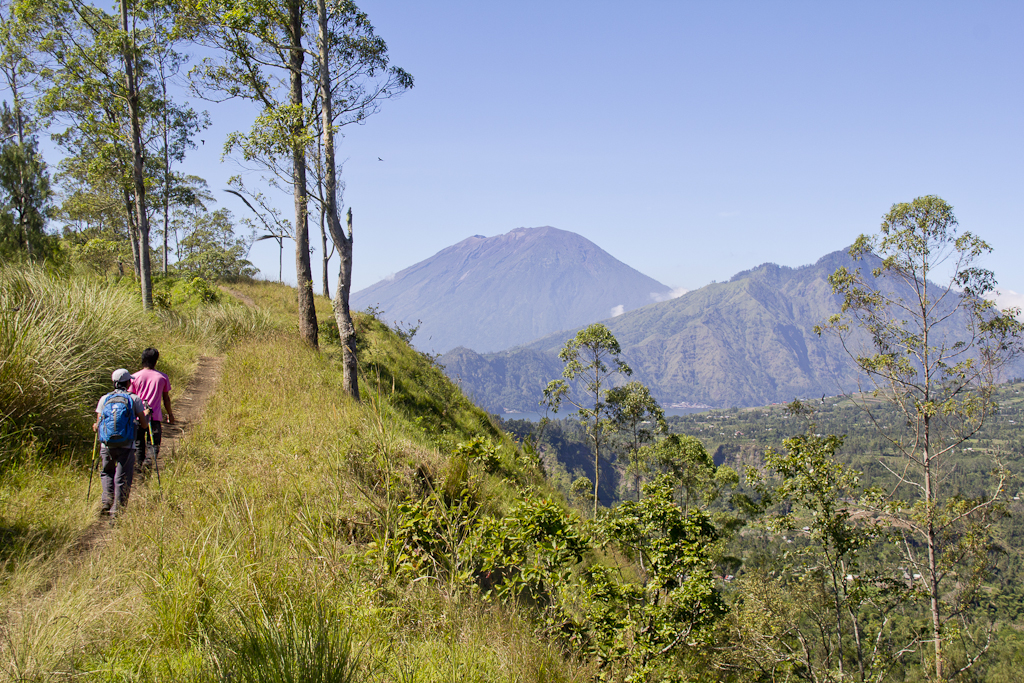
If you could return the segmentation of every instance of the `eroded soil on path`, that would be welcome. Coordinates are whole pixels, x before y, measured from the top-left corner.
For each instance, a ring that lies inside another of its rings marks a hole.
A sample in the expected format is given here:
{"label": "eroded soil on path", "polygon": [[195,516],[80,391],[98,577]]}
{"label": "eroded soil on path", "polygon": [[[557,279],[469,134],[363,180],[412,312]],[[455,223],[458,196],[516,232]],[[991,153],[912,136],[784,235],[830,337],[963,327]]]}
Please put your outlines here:
{"label": "eroded soil on path", "polygon": [[[209,398],[215,391],[220,381],[224,359],[220,356],[202,356],[183,394],[173,401],[173,410],[176,420],[174,424],[164,423],[162,427],[162,441],[160,453],[156,463],[162,471],[168,462],[172,462],[176,455],[180,442],[202,417],[205,405]],[[104,517],[93,522],[86,530],[75,545],[72,554],[78,556],[85,554],[102,544],[108,536],[110,521]],[[137,474],[132,488],[151,485],[155,482],[156,476],[141,477]],[[100,485],[98,473],[94,473],[92,486],[96,491]]]}
{"label": "eroded soil on path", "polygon": [[251,308],[255,307],[255,302],[253,299],[242,293],[222,285],[220,285],[220,289],[239,300],[246,305]]}

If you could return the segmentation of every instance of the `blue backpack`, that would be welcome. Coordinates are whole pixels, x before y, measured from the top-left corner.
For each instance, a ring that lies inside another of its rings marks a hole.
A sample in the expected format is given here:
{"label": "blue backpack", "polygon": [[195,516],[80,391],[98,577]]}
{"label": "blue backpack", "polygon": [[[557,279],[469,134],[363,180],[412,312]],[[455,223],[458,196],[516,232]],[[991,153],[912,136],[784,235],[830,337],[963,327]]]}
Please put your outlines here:
{"label": "blue backpack", "polygon": [[106,445],[116,447],[126,447],[134,444],[136,432],[136,419],[133,398],[127,393],[119,389],[107,395],[100,412],[98,432],[99,440]]}

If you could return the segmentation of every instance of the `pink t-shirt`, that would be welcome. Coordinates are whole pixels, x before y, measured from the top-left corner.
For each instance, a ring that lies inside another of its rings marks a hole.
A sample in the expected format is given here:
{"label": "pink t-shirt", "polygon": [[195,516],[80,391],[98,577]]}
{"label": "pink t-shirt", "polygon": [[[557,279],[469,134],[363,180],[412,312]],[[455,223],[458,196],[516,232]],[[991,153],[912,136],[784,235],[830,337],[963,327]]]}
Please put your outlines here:
{"label": "pink t-shirt", "polygon": [[162,422],[162,393],[171,391],[168,376],[154,369],[144,368],[132,375],[132,380],[129,388],[130,392],[139,396],[153,409],[152,419]]}

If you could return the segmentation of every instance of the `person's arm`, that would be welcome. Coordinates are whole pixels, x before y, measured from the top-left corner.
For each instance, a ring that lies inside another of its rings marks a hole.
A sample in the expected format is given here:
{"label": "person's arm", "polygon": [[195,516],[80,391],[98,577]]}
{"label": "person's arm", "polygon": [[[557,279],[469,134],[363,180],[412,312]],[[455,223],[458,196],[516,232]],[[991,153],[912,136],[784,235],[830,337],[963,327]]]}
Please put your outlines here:
{"label": "person's arm", "polygon": [[135,414],[139,422],[139,426],[143,429],[147,429],[149,425],[149,417],[153,410],[144,404],[146,403],[140,398],[134,397],[133,401],[135,409]]}
{"label": "person's arm", "polygon": [[96,410],[95,420],[92,426],[94,432],[98,432],[98,427],[100,420],[100,412],[104,403],[105,397],[104,397],[99,400]]}
{"label": "person's arm", "polygon": [[168,390],[164,390],[162,395],[163,401],[163,409],[166,414],[166,418],[165,420],[168,424],[172,424],[175,422]]}

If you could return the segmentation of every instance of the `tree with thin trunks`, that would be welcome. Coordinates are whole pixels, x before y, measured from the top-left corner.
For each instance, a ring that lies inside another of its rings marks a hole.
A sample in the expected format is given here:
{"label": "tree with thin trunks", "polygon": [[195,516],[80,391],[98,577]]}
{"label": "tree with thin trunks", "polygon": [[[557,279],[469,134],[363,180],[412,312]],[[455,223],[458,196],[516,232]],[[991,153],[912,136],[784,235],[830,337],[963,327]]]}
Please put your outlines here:
{"label": "tree with thin trunks", "polygon": [[587,435],[594,452],[593,517],[597,517],[601,456],[601,452],[614,428],[608,403],[608,393],[612,386],[612,377],[616,375],[629,375],[633,372],[621,358],[621,346],[604,324],[596,323],[580,331],[565,343],[558,356],[565,364],[561,379],[552,380],[545,389],[542,402],[556,412],[565,401],[576,408],[576,414]]}
{"label": "tree with thin trunks", "polygon": [[322,152],[323,186],[322,212],[339,255],[339,276],[332,304],[343,353],[344,391],[358,401],[359,393],[357,372],[356,337],[350,307],[353,243],[353,216],[351,206],[346,213],[347,232],[341,225],[338,198],[336,151],[336,131],[340,126],[360,122],[376,111],[379,103],[412,87],[412,77],[402,69],[389,66],[386,43],[376,34],[366,15],[352,2],[341,0],[328,4],[326,0],[317,0],[318,44],[319,51],[315,63],[318,77],[322,143],[317,149]]}
{"label": "tree with thin trunks", "polygon": [[[966,626],[967,610],[988,565],[990,529],[998,514],[1006,476],[998,462],[987,494],[965,499],[949,487],[949,479],[965,442],[977,434],[996,409],[993,391],[1006,364],[1021,352],[1022,327],[1016,309],[998,310],[989,295],[997,285],[993,273],[978,264],[991,247],[971,232],[960,232],[952,208],[939,197],[927,196],[892,206],[876,236],[859,236],[849,253],[860,262],[876,255],[872,270],[840,268],[829,278],[834,292],[841,298],[841,309],[816,331],[837,335],[869,384],[866,393],[852,395],[896,457],[881,460],[892,478],[887,497],[879,512],[905,534],[906,560],[920,578],[918,587],[927,598],[934,658],[931,673],[936,681],[950,680],[975,663],[988,646],[981,642],[954,668],[946,650],[952,620]],[[889,421],[867,396],[879,398],[896,409],[900,419]]]}
{"label": "tree with thin trunks", "polygon": [[180,4],[182,19],[194,39],[218,51],[219,58],[207,57],[193,72],[195,90],[202,96],[213,101],[241,98],[256,103],[262,110],[247,133],[236,132],[228,136],[224,152],[240,154],[245,163],[254,163],[291,188],[294,206],[293,237],[295,245],[299,334],[312,347],[318,347],[318,331],[312,284],[308,221],[307,150],[311,142],[308,77],[305,68],[311,11],[303,0],[216,0],[212,2],[187,1]]}
{"label": "tree with thin trunks", "polygon": [[269,199],[260,192],[253,192],[247,189],[239,176],[233,176],[227,183],[232,187],[224,190],[240,199],[251,210],[258,220],[259,224],[248,218],[241,219],[243,224],[252,229],[255,236],[254,241],[275,240],[279,246],[279,282],[282,282],[283,268],[283,243],[285,239],[293,239],[293,233],[291,225],[287,220],[282,218],[279,211],[271,205]]}
{"label": "tree with thin trunks", "polygon": [[629,464],[627,470],[633,474],[637,502],[641,496],[641,479],[648,467],[645,456],[650,452],[643,447],[652,443],[656,432],[667,432],[664,410],[651,394],[649,388],[640,382],[633,381],[621,386],[610,389],[607,394],[607,401],[612,422],[617,432],[626,436],[625,450]]}

